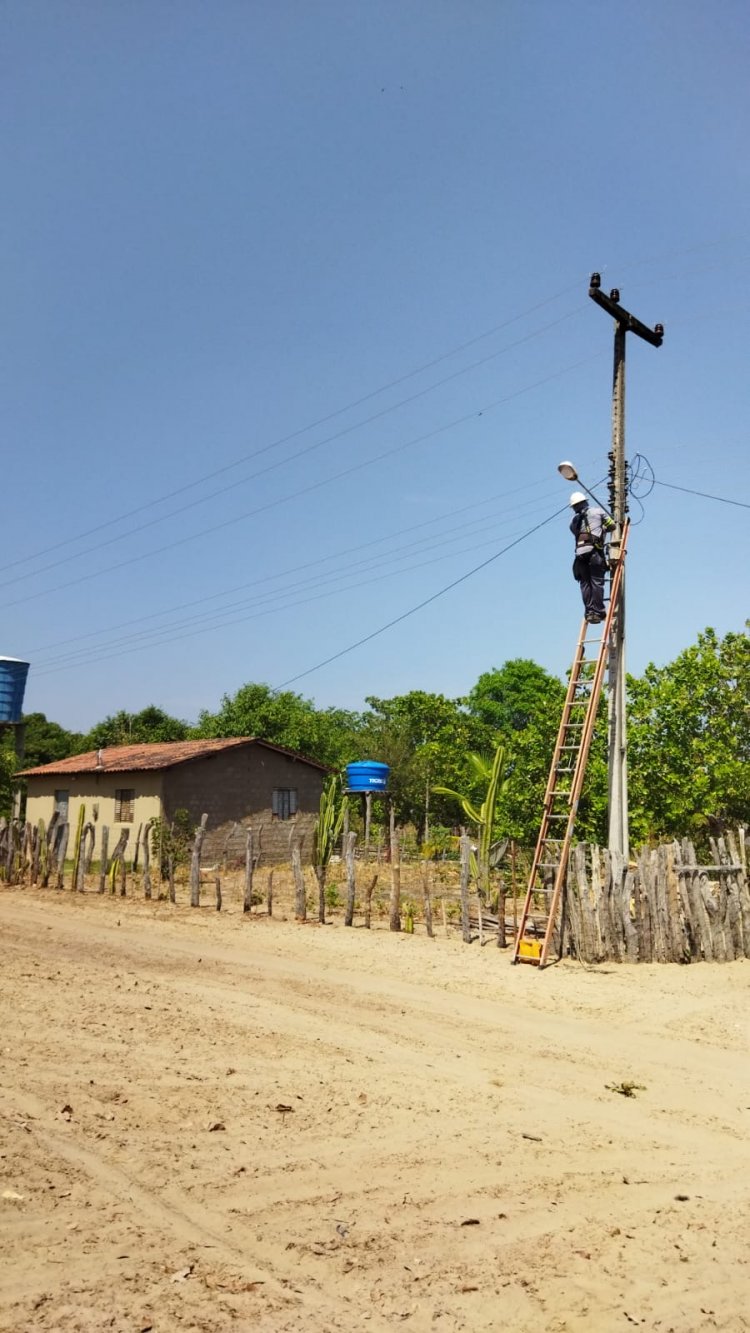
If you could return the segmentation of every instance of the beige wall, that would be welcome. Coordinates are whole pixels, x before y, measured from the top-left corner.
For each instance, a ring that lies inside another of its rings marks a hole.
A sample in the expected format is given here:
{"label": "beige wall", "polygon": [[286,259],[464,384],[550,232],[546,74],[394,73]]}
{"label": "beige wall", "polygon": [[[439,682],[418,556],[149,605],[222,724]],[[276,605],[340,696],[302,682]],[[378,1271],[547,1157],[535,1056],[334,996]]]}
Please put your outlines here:
{"label": "beige wall", "polygon": [[[41,817],[48,826],[55,807],[55,792],[60,789],[68,792],[68,821],[72,830],[76,829],[81,804],[85,804],[85,820],[94,824],[96,835],[94,857],[99,853],[102,826],[109,826],[109,848],[111,852],[123,829],[129,830],[128,853],[132,853],[139,826],[152,818],[160,817],[162,809],[162,772],[139,772],[135,773],[71,774],[28,778],[26,819],[35,825]],[[116,823],[115,818],[115,792],[122,789],[135,789],[134,817],[132,823]]]}
{"label": "beige wall", "polygon": [[[157,772],[95,773],[29,777],[26,819],[35,824],[41,818],[48,824],[54,809],[55,790],[69,791],[68,822],[74,832],[81,802],[86,806],[85,820],[94,822],[96,831],[95,856],[99,853],[102,826],[108,826],[110,854],[123,828],[131,831],[126,854],[132,854],[139,825],[156,816],[171,820],[177,810],[186,809],[196,825],[205,811],[209,818],[203,852],[205,861],[244,861],[247,824],[253,827],[255,853],[265,865],[289,860],[289,835],[295,826],[302,840],[302,858],[309,861],[312,851],[312,834],[326,773],[310,764],[259,745],[238,746]],[[297,814],[291,819],[280,819],[271,812],[274,789],[293,789],[297,795]],[[129,824],[114,823],[116,789],[135,789],[134,821]],[[94,806],[98,806],[98,816],[94,821]]]}

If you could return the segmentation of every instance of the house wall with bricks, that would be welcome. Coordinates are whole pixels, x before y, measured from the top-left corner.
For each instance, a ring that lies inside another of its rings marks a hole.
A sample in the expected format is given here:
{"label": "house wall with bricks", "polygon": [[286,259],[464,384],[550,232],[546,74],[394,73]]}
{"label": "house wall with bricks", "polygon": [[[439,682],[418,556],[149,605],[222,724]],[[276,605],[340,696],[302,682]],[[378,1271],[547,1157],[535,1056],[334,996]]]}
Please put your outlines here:
{"label": "house wall with bricks", "polygon": [[302,839],[302,858],[309,862],[312,851],[312,833],[327,772],[303,760],[256,745],[247,745],[183,763],[164,771],[162,794],[164,818],[170,822],[178,809],[187,810],[196,825],[204,813],[209,815],[202,857],[203,863],[244,861],[247,826],[252,824],[255,856],[260,853],[260,864],[275,864],[289,859],[289,836],[295,827]]}

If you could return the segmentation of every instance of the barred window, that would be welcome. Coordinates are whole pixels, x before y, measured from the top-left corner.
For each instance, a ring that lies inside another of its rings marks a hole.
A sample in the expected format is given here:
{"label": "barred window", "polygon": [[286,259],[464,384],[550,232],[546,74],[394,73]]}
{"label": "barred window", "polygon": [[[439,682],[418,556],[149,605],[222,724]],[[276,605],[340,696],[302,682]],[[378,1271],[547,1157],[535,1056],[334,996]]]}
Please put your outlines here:
{"label": "barred window", "polygon": [[135,789],[116,789],[115,794],[115,823],[132,823],[134,819]]}
{"label": "barred window", "polygon": [[297,813],[298,806],[296,789],[274,789],[272,797],[272,815],[282,820],[287,820]]}

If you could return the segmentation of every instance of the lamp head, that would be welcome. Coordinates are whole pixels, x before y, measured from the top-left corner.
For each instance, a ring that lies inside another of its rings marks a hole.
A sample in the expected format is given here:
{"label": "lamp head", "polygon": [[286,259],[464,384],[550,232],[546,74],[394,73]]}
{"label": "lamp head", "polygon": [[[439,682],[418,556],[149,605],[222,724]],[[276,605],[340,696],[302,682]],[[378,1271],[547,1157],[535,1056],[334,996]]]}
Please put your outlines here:
{"label": "lamp head", "polygon": [[558,464],[558,471],[567,481],[575,481],[579,480],[577,471],[572,462],[566,460]]}

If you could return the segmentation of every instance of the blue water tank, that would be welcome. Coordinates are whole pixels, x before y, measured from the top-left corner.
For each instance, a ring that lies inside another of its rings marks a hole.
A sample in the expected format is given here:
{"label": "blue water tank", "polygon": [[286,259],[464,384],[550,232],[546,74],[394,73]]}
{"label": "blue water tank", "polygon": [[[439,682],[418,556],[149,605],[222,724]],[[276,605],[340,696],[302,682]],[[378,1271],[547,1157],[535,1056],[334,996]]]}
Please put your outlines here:
{"label": "blue water tank", "polygon": [[349,764],[346,769],[347,777],[347,791],[351,793],[363,793],[372,792],[376,794],[387,792],[390,768],[387,764],[368,760]]}
{"label": "blue water tank", "polygon": [[26,681],[29,668],[29,663],[10,657],[0,656],[0,723],[18,723],[21,719]]}

